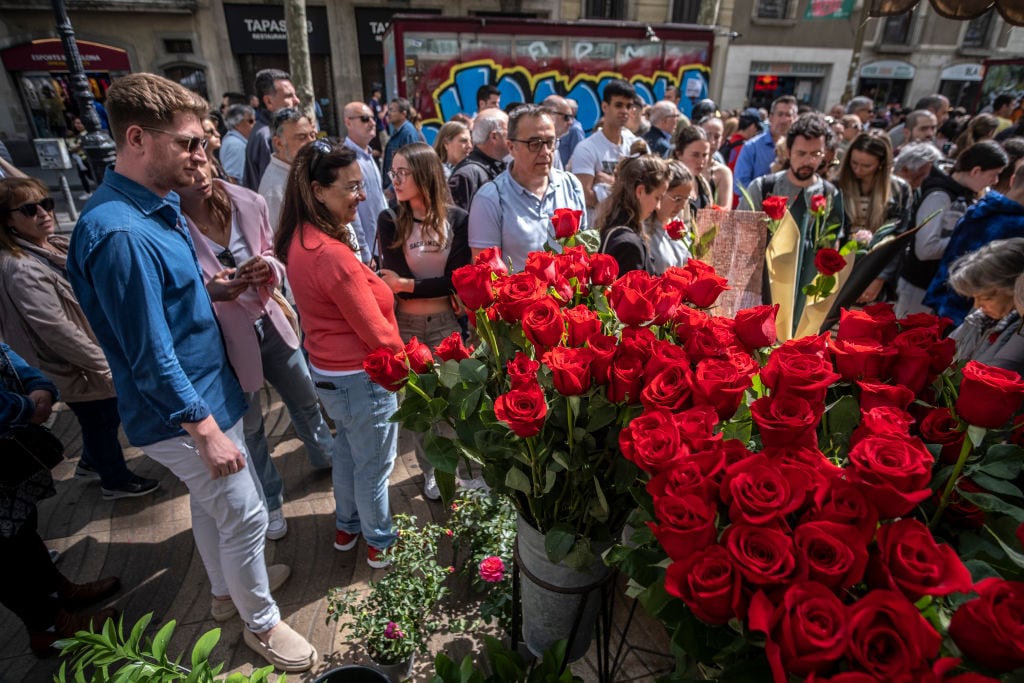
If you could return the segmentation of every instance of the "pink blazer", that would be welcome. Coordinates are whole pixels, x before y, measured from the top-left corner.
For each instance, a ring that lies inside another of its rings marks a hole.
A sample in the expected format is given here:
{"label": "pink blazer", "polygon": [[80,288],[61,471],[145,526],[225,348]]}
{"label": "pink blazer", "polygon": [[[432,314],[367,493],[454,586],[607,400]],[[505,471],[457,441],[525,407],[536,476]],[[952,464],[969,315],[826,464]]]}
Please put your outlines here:
{"label": "pink blazer", "polygon": [[[264,379],[259,340],[251,320],[266,315],[283,340],[292,348],[298,348],[299,340],[279,305],[271,296],[273,289],[281,283],[285,274],[285,267],[273,254],[273,233],[270,226],[266,202],[261,196],[243,187],[214,180],[226,191],[232,205],[235,224],[253,255],[261,255],[270,265],[273,277],[271,282],[259,288],[260,308],[253,306],[251,302],[247,305],[238,300],[213,303],[214,309],[221,327],[229,360],[244,390],[250,392],[259,390],[263,385]],[[186,216],[186,220],[205,280],[208,280],[225,267],[216,259],[216,254],[193,221]]]}

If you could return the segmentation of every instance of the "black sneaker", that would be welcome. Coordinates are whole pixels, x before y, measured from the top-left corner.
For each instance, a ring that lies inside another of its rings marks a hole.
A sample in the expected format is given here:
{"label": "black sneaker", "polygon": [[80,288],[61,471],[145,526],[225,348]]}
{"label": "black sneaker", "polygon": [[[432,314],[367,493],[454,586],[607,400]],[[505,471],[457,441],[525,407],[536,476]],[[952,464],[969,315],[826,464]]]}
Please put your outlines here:
{"label": "black sneaker", "polygon": [[115,488],[109,489],[105,487],[101,487],[101,491],[103,499],[108,500],[114,500],[122,498],[142,496],[152,492],[158,488],[159,484],[157,480],[145,478],[132,474],[128,480]]}
{"label": "black sneaker", "polygon": [[80,460],[75,467],[74,477],[89,480],[100,480],[101,477],[97,470],[90,465]]}

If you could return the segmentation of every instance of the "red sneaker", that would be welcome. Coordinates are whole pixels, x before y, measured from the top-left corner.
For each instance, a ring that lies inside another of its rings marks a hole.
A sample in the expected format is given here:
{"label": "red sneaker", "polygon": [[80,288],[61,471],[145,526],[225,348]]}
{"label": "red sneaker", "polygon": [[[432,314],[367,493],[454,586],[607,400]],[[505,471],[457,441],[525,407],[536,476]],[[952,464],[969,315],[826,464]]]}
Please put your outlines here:
{"label": "red sneaker", "polygon": [[385,550],[375,548],[371,546],[368,546],[367,562],[370,567],[376,569],[383,569],[389,567],[391,563],[390,559],[384,559]]}
{"label": "red sneaker", "polygon": [[346,551],[352,549],[358,542],[360,534],[358,533],[353,534],[342,530],[336,530],[336,538],[334,544],[334,549],[341,551]]}

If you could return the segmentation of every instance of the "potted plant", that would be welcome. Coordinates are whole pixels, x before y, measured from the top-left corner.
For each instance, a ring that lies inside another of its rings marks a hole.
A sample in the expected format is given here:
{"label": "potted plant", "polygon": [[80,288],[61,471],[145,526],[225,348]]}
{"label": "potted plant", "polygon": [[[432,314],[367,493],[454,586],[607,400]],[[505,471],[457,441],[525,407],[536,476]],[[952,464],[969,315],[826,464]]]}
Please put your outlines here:
{"label": "potted plant", "polygon": [[[648,402],[677,402],[692,392],[689,373],[681,373],[679,359],[708,357],[713,371],[730,369],[742,392],[753,362],[748,349],[736,344],[733,350],[716,341],[723,327],[704,311],[728,285],[699,260],[655,278],[639,270],[618,277],[616,260],[575,243],[579,217],[559,210],[553,220],[562,251],[530,253],[522,273],[509,273],[496,249],[484,250],[473,264],[456,270],[452,278],[457,294],[469,312],[482,342],[472,354],[455,334],[435,349],[438,364],[430,350],[414,339],[401,354],[378,348],[364,364],[371,378],[394,391],[405,386],[406,396],[394,418],[407,428],[426,433],[425,446],[446,500],[453,494],[455,468],[462,457],[479,464],[488,486],[510,499],[518,513],[517,553],[523,580],[522,599],[525,641],[536,655],[575,629],[579,637],[569,643],[569,658],[576,659],[586,651],[599,603],[597,590],[609,573],[599,556],[620,534],[642,486],[637,466],[621,454],[618,434]],[[435,429],[438,423],[446,423],[453,431]]]}
{"label": "potted plant", "polygon": [[449,520],[457,570],[468,577],[473,590],[481,596],[479,611],[484,624],[496,620],[505,632],[510,632],[512,625],[512,575],[511,568],[516,530],[516,511],[507,498],[486,490],[464,490],[451,505],[452,513]]}
{"label": "potted plant", "polygon": [[384,555],[392,564],[382,579],[369,582],[368,590],[333,588],[328,593],[328,620],[339,623],[342,632],[350,630],[355,637],[362,640],[370,659],[395,682],[405,680],[410,674],[416,652],[426,652],[429,639],[436,627],[435,607],[448,591],[445,582],[454,569],[438,562],[438,540],[449,532],[436,524],[417,525],[416,517],[396,514],[394,521],[399,539]]}

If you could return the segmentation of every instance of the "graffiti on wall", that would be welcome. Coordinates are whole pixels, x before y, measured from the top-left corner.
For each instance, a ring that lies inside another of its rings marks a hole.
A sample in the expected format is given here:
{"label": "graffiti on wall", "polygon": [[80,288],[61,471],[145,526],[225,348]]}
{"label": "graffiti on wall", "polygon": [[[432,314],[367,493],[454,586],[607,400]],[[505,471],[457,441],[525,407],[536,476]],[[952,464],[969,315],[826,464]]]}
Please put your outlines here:
{"label": "graffiti on wall", "polygon": [[[650,104],[663,99],[667,86],[676,85],[683,95],[679,109],[688,116],[694,104],[707,96],[708,66],[698,63],[681,64],[672,72],[652,67],[645,70],[642,58],[625,64],[619,71],[603,70],[593,73],[578,73],[571,76],[561,70],[548,69],[533,71],[520,65],[506,67],[489,58],[450,65],[448,74],[432,92],[421,92],[412,100],[415,107],[431,116],[423,122],[422,133],[431,144],[439,127],[457,113],[476,114],[476,90],[487,83],[494,84],[501,92],[502,107],[513,102],[538,103],[554,93],[578,102],[577,118],[585,130],[592,130],[601,115],[601,97],[605,86],[610,80],[621,79],[631,82],[641,99]],[[428,75],[427,82],[439,82],[433,78]]]}

